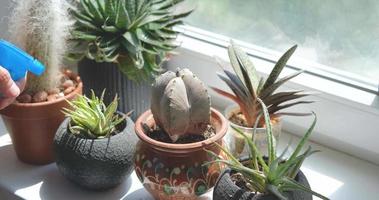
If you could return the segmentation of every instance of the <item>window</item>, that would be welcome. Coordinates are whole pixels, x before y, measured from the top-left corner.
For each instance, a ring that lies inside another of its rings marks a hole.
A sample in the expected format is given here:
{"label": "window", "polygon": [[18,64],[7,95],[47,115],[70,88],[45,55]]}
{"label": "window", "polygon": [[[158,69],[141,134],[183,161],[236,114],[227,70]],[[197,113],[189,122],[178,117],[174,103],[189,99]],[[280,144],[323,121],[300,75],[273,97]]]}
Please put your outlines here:
{"label": "window", "polygon": [[[324,71],[374,86],[372,92],[376,92],[379,73],[379,20],[379,3],[374,0],[360,1],[350,0],[322,1],[307,1],[297,0],[291,1],[269,0],[265,1],[255,0],[191,0],[196,7],[195,12],[188,18],[187,23],[192,26],[247,42],[277,52],[283,52],[295,43],[299,45],[295,56],[317,63],[312,65]],[[344,81],[350,85],[349,81]]]}
{"label": "window", "polygon": [[[360,11],[364,5],[359,5],[352,1],[349,5],[345,2],[324,2],[320,5],[314,1],[285,1],[227,0],[192,0],[192,3],[197,3],[197,10],[187,19],[187,25],[181,27],[185,33],[178,39],[182,41],[182,46],[178,49],[179,56],[175,56],[168,65],[172,69],[179,67],[189,67],[195,73],[208,85],[228,88],[216,77],[216,71],[221,71],[215,62],[213,56],[218,56],[228,61],[226,48],[231,37],[249,54],[258,71],[266,75],[282,53],[295,43],[299,44],[299,48],[284,70],[282,75],[286,75],[300,69],[305,69],[305,73],[295,78],[291,83],[287,84],[285,89],[314,91],[318,94],[309,98],[317,103],[298,106],[294,109],[304,112],[312,110],[316,112],[319,119],[312,140],[324,145],[379,164],[379,149],[377,143],[379,139],[379,122],[378,72],[375,63],[379,63],[379,59],[374,56],[379,44],[375,46],[374,24],[371,31],[367,31],[371,20],[362,19],[360,23],[354,11],[346,8],[356,8],[357,15],[369,15],[372,11]],[[310,123],[308,118],[286,117],[284,121],[284,130],[294,134],[302,134]],[[213,105],[222,108],[230,103],[211,92]],[[336,6],[336,17],[331,17],[332,12],[328,6]],[[259,5],[261,9],[253,9],[254,5]],[[327,31],[325,27],[329,27],[328,34],[320,34]],[[317,13],[312,16],[307,16],[309,12]],[[337,24],[338,12],[341,24]],[[374,9],[373,1],[369,9]],[[266,33],[267,29],[276,31]],[[339,51],[338,55],[329,53]],[[342,14],[346,17],[345,24],[344,20]],[[309,17],[313,19],[302,19]]]}

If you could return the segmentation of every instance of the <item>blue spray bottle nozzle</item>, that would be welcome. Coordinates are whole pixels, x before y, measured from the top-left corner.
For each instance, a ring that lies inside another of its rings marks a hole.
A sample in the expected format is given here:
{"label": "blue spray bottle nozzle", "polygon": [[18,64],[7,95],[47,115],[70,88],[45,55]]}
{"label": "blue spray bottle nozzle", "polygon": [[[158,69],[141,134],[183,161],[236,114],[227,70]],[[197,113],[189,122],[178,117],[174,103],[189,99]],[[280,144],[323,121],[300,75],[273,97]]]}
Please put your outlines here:
{"label": "blue spray bottle nozzle", "polygon": [[43,73],[45,69],[44,65],[34,58],[25,52],[14,45],[4,40],[0,40],[0,66],[8,70],[13,80],[16,81],[24,77],[25,76],[27,71],[29,71],[34,74],[38,76],[42,74]]}

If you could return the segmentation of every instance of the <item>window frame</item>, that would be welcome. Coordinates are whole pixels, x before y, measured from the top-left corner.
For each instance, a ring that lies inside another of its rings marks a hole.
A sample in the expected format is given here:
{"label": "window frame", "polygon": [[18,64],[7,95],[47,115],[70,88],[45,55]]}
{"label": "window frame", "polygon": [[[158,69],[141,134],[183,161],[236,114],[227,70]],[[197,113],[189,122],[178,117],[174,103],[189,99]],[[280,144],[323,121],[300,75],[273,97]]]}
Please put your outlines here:
{"label": "window frame", "polygon": [[[292,110],[308,112],[312,110],[316,112],[318,117],[318,123],[311,137],[312,141],[355,156],[373,163],[379,164],[379,147],[375,141],[379,141],[379,101],[377,87],[373,82],[362,82],[360,77],[353,78],[345,76],[347,74],[338,75],[329,71],[322,71],[310,63],[303,60],[296,53],[290,60],[281,75],[284,76],[304,68],[306,71],[283,86],[283,90],[300,90],[311,91],[317,93],[306,99],[316,101],[315,103],[300,105],[290,108],[289,111]],[[178,55],[173,57],[168,64],[168,69],[174,69],[179,66],[189,68],[203,80],[207,85],[220,87],[223,89],[228,89],[224,83],[217,78],[216,71],[222,72],[220,68],[215,61],[214,56],[216,56],[227,62],[228,60],[226,48],[230,39],[224,36],[209,32],[193,27],[185,25],[178,28],[184,33],[177,38],[181,45],[177,50]],[[256,67],[258,72],[265,76],[269,73],[280,54],[274,52],[254,45],[235,40],[236,43],[248,53]],[[292,134],[300,136],[307,130],[312,120],[310,117],[283,117],[283,130]],[[212,97],[213,105],[219,108],[223,108],[231,103],[230,101],[209,90]]]}

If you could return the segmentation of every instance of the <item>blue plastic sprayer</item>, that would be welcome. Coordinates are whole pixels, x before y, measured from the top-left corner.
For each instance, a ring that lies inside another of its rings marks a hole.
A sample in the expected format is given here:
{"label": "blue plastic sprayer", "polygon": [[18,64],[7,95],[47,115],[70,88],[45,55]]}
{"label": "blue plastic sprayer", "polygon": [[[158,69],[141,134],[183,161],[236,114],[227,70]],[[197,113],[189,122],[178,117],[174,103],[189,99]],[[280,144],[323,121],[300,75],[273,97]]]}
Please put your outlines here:
{"label": "blue plastic sprayer", "polygon": [[15,81],[19,80],[25,76],[27,71],[29,71],[34,74],[38,76],[42,74],[43,73],[45,69],[44,65],[34,58],[25,52],[14,45],[4,40],[0,40],[0,66],[8,70],[13,80]]}

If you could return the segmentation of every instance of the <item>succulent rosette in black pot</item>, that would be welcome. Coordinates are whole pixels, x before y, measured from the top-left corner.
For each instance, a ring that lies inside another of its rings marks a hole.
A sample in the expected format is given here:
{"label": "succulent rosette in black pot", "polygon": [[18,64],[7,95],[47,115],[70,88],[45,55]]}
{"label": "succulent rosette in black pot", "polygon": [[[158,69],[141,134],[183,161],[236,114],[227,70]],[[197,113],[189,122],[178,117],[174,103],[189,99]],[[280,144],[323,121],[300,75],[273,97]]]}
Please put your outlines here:
{"label": "succulent rosette in black pot", "polygon": [[56,163],[60,172],[69,180],[85,188],[96,190],[101,190],[111,188],[116,186],[122,182],[130,175],[133,170],[133,160],[137,138],[134,132],[134,122],[126,115],[117,111],[117,96],[107,107],[103,101],[103,95],[99,98],[92,92],[92,97],[80,96],[70,104],[73,109],[65,109],[64,111],[67,117],[57,131],[54,141],[54,150],[56,158]]}

